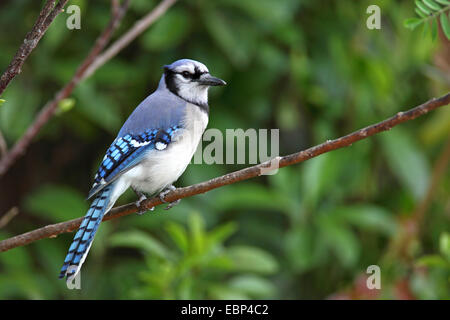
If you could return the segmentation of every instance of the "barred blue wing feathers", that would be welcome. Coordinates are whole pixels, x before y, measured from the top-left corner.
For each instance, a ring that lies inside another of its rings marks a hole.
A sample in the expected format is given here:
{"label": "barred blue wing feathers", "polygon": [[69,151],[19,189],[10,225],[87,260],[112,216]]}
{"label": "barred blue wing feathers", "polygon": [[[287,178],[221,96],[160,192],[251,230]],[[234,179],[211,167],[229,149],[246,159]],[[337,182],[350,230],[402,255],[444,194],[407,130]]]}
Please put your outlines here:
{"label": "barred blue wing feathers", "polygon": [[132,168],[140,161],[142,157],[148,150],[155,149],[161,150],[170,144],[174,133],[181,127],[179,126],[173,126],[166,129],[154,129],[148,130],[140,134],[125,134],[124,136],[116,138],[107,151],[105,156],[94,178],[94,182],[88,196],[88,200],[116,179],[122,174]]}

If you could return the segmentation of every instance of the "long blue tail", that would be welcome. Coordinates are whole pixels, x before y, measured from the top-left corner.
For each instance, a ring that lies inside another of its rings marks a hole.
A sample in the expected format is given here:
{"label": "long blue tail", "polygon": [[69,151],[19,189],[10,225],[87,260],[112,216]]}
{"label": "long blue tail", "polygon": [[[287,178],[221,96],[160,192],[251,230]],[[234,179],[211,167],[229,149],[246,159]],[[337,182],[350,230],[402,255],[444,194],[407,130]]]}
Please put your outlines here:
{"label": "long blue tail", "polygon": [[76,234],[65,259],[60,273],[59,278],[63,278],[67,275],[68,279],[76,275],[80,269],[87,255],[99,225],[106,211],[110,205],[111,196],[113,188],[113,184],[104,188],[97,196],[92,203],[83,220]]}

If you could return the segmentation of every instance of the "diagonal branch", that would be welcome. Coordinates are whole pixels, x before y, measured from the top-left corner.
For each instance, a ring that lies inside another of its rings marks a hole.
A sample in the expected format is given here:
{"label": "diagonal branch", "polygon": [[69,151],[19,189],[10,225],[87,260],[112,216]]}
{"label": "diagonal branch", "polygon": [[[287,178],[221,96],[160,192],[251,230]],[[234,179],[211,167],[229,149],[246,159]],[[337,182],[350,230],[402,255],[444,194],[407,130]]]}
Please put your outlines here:
{"label": "diagonal branch", "polygon": [[45,123],[47,123],[57,109],[59,102],[69,96],[81,79],[89,65],[94,61],[96,57],[104,48],[111,37],[113,32],[118,26],[128,7],[129,0],[125,0],[119,9],[114,11],[110,21],[96,41],[88,55],[80,65],[71,80],[57,93],[53,99],[47,103],[39,113],[32,124],[28,128],[22,137],[17,141],[13,147],[0,161],[0,176],[5,173],[8,169],[16,160],[20,156],[25,153],[26,149]]}
{"label": "diagonal branch", "polygon": [[136,37],[141,33],[166,12],[166,10],[176,2],[176,0],[164,0],[147,15],[133,26],[125,35],[120,38],[103,54],[100,54],[109,41],[114,31],[118,26],[126,11],[130,0],[124,0],[121,6],[117,8],[117,1],[112,1],[112,16],[109,23],[99,37],[88,55],[80,65],[71,80],[61,90],[57,92],[54,98],[46,104],[29,127],[24,134],[14,145],[7,154],[3,156],[0,161],[0,177],[14,164],[17,159],[25,153],[29,145],[40,130],[51,118],[56,110],[60,101],[68,97],[80,81],[84,80],[107,61],[113,57]]}
{"label": "diagonal branch", "polygon": [[[412,120],[429,112],[439,107],[445,106],[450,103],[450,93],[447,94],[437,99],[433,99],[423,104],[404,112],[399,112],[394,116],[385,120],[358,130],[352,133],[334,140],[330,140],[321,144],[296,153],[281,157],[277,157],[278,167],[280,168],[302,162],[320,155],[324,153],[351,145],[356,142],[384,131],[388,130],[401,123]],[[234,172],[197,184],[187,187],[177,189],[169,193],[165,196],[165,200],[169,202],[199,194],[227,185],[259,176],[270,166],[273,166],[273,160]],[[36,241],[44,238],[55,237],[60,234],[73,231],[79,226],[83,217],[56,224],[49,225],[2,241],[0,241],[0,252],[4,251]],[[147,210],[162,203],[158,197],[144,201],[138,209],[134,204],[129,204],[114,208],[102,219],[104,221],[138,212]]]}
{"label": "diagonal branch", "polygon": [[90,64],[94,61],[96,57],[106,46],[114,31],[118,26],[126,11],[130,0],[125,0],[123,4],[118,9],[113,11],[110,21],[96,41],[93,47],[87,56],[80,65],[72,78],[55,96],[52,100],[48,102],[39,113],[32,124],[28,128],[22,137],[17,141],[13,147],[7,154],[3,156],[0,162],[0,176],[5,173],[8,169],[16,160],[20,156],[25,153],[26,149],[33,139],[38,133],[44,124],[48,122],[56,110],[60,101],[68,97],[79,82]]}
{"label": "diagonal branch", "polygon": [[9,65],[0,78],[0,96],[8,85],[16,75],[20,73],[22,66],[29,55],[36,46],[54,19],[63,9],[68,0],[61,0],[55,5],[56,0],[48,0],[42,9],[31,31],[28,32],[22,44],[13,58]]}

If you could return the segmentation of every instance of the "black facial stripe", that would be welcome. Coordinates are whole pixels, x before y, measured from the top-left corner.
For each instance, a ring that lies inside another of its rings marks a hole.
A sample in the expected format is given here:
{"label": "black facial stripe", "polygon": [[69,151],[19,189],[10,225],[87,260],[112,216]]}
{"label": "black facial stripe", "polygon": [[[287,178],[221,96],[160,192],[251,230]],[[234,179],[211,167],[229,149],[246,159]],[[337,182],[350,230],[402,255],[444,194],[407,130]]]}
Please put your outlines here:
{"label": "black facial stripe", "polygon": [[[176,74],[181,74],[181,72],[176,72],[173,70],[168,69],[170,68],[165,68],[164,71],[165,82],[166,86],[172,93],[185,100],[186,101],[193,103],[197,105],[204,111],[208,114],[209,112],[209,107],[207,103],[203,104],[199,104],[198,102],[194,101],[189,101],[185,99],[178,94],[179,89],[177,83],[176,78]],[[207,71],[203,72],[201,72],[197,67],[195,70],[195,74],[191,75],[193,80],[198,80],[201,76],[201,75],[209,73]]]}
{"label": "black facial stripe", "polygon": [[193,74],[188,71],[177,72],[173,72],[173,73],[182,75],[183,77],[197,80],[198,79],[202,76],[201,75],[208,73],[206,72],[202,72],[196,68],[195,71],[195,73]]}
{"label": "black facial stripe", "polygon": [[193,74],[188,71],[181,71],[183,72],[178,72],[178,74],[181,74],[184,78],[188,78],[192,79],[194,76]]}
{"label": "black facial stripe", "polygon": [[175,75],[176,73],[169,69],[166,69],[165,72],[165,80],[167,88],[173,93],[177,95],[178,89],[178,88],[175,81]]}

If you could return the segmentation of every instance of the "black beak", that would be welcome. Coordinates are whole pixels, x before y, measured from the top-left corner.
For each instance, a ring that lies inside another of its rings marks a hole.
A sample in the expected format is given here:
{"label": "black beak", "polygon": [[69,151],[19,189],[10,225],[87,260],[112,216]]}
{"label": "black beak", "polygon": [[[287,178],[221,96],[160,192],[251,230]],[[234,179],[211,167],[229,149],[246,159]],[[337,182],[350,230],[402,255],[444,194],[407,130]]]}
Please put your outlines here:
{"label": "black beak", "polygon": [[204,74],[197,80],[200,84],[210,86],[221,86],[226,85],[226,82],[224,80],[214,77],[209,74]]}

